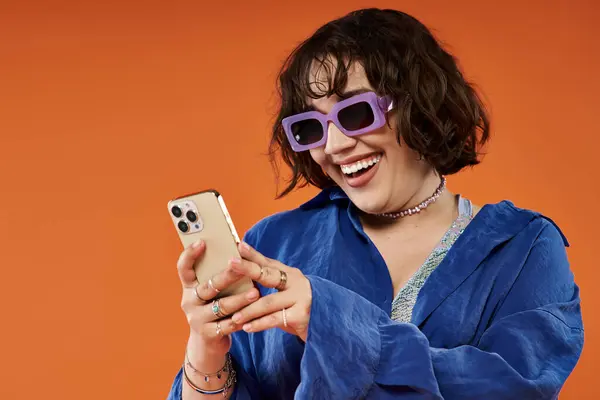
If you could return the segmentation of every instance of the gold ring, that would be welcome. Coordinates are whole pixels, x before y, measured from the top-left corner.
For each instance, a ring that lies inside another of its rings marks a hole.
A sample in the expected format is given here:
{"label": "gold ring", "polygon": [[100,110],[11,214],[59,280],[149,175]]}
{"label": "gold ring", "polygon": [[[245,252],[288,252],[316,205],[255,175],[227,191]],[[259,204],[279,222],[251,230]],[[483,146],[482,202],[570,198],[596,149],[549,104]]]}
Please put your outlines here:
{"label": "gold ring", "polygon": [[281,270],[280,271],[280,281],[276,288],[276,289],[280,291],[285,289],[287,282],[287,274],[285,271]]}
{"label": "gold ring", "polygon": [[213,282],[211,277],[208,281],[208,286],[212,289],[217,293],[221,292],[220,291],[220,290],[214,287]]}
{"label": "gold ring", "polygon": [[216,334],[217,336],[221,336],[222,334],[222,330],[221,326],[219,322],[217,322],[216,327]]}
{"label": "gold ring", "polygon": [[259,282],[260,280],[263,276],[264,272],[264,269],[261,265],[260,268],[260,274],[258,280]]}
{"label": "gold ring", "polygon": [[286,309],[284,307],[282,310],[283,321],[284,327],[286,327],[287,329],[288,326],[286,313]]}

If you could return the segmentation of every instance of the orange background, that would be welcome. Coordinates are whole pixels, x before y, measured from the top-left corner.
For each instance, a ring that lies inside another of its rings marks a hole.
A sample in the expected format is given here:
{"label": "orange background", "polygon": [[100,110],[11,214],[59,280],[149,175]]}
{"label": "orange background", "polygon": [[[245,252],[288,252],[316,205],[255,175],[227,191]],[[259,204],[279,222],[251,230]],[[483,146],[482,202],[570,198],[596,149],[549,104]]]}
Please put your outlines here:
{"label": "orange background", "polygon": [[570,260],[582,291],[587,343],[581,360],[563,391],[563,399],[598,399],[593,360],[598,358],[598,269],[599,190],[597,180],[598,138],[600,6],[594,1],[483,2],[479,1],[361,1],[245,2],[161,1],[31,2],[0,2],[0,262],[2,273],[0,297],[1,325],[0,399],[164,399],[182,359],[187,333],[186,321],[179,307],[180,287],[175,266],[181,248],[166,210],[166,201],[178,195],[214,186],[222,192],[239,232],[268,214],[297,205],[314,194],[315,190],[302,190],[281,201],[274,201],[275,185],[265,153],[275,104],[274,85],[276,69],[293,46],[323,23],[357,7],[371,6],[400,8],[420,18],[444,40],[461,61],[468,77],[480,86],[492,110],[494,137],[483,165],[450,179],[450,188],[482,204],[508,198],[520,206],[534,208],[554,218],[571,241]]}

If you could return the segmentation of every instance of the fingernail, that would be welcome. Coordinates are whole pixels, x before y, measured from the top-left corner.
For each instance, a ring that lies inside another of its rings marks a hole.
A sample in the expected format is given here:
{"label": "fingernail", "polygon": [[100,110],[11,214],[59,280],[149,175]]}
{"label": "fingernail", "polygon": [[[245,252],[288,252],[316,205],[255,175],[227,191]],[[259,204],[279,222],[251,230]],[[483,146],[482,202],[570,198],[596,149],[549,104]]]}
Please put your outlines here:
{"label": "fingernail", "polygon": [[197,248],[201,245],[202,241],[203,240],[199,240],[195,242],[192,245],[193,248]]}
{"label": "fingernail", "polygon": [[237,313],[232,316],[232,321],[236,323],[238,323],[241,319],[241,314]]}
{"label": "fingernail", "polygon": [[251,330],[252,327],[250,323],[248,323],[243,325],[243,330],[247,332],[251,332],[252,328]]}
{"label": "fingernail", "polygon": [[251,249],[249,245],[245,242],[242,242],[242,246],[245,250],[249,250]]}
{"label": "fingernail", "polygon": [[241,259],[237,257],[233,257],[230,261],[231,265],[233,266],[237,266],[241,265]]}
{"label": "fingernail", "polygon": [[250,300],[256,300],[254,299],[258,298],[258,294],[256,290],[253,290],[247,294],[247,299]]}

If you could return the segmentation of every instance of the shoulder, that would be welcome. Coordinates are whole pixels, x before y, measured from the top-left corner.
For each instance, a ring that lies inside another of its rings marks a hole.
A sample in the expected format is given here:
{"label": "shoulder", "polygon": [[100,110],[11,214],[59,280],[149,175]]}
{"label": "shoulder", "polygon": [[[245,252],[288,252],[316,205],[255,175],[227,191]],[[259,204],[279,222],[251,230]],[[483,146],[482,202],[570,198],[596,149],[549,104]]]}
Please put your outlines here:
{"label": "shoulder", "polygon": [[[485,205],[481,212],[496,217],[500,226],[514,226],[514,235],[504,242],[499,244],[484,263],[501,282],[508,282],[508,286],[498,285],[507,289],[507,295],[499,309],[499,315],[506,315],[530,309],[537,309],[550,313],[569,326],[580,327],[581,323],[578,310],[579,304],[579,289],[575,283],[575,278],[568,259],[566,248],[569,244],[563,232],[553,220],[539,212],[518,207],[506,200],[485,210]],[[575,313],[564,312],[569,310],[577,310]],[[558,309],[555,305],[562,305]]]}
{"label": "shoulder", "polygon": [[518,207],[508,200],[497,203],[485,205],[461,235],[461,241],[456,243],[457,247],[454,256],[460,259],[463,264],[470,260],[472,267],[481,266],[481,271],[490,279],[498,279],[503,282],[510,283],[517,279],[529,281],[530,287],[523,287],[524,292],[540,286],[554,287],[573,280],[566,250],[568,242],[558,225],[550,218],[536,211]]}
{"label": "shoulder", "polygon": [[508,239],[525,240],[533,244],[544,243],[550,243],[560,248],[568,247],[569,243],[563,232],[556,222],[548,216],[534,210],[519,207],[509,200],[504,200],[498,203],[483,206],[473,221],[482,230],[489,231],[492,237],[504,236]]}
{"label": "shoulder", "polygon": [[563,278],[571,278],[572,274],[570,270],[566,249],[570,245],[564,233],[555,221],[549,217],[539,212],[527,209],[517,207],[511,203],[512,208],[517,212],[525,215],[529,215],[531,219],[520,233],[520,237],[525,238],[531,243],[528,254],[527,259],[528,268],[535,272],[545,275],[547,279],[559,278],[560,275],[564,275]]}
{"label": "shoulder", "polygon": [[569,244],[563,232],[551,218],[533,210],[518,207],[508,200],[496,204],[484,206],[472,223],[481,217],[478,228],[474,234],[484,246],[489,246],[485,264],[495,266],[496,274],[509,276],[524,283],[520,288],[525,293],[533,290],[539,292],[549,291],[546,297],[550,298],[552,293],[557,293],[564,288],[572,286],[574,278],[567,255],[566,248]]}

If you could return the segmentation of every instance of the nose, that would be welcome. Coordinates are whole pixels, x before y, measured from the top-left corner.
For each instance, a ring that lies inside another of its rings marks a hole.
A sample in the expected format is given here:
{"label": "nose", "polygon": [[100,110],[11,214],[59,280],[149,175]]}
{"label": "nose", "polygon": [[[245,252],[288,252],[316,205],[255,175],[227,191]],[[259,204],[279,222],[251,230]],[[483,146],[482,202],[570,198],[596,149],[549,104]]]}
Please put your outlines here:
{"label": "nose", "polygon": [[342,152],[355,146],[357,142],[357,140],[351,137],[346,136],[334,123],[330,122],[328,125],[328,136],[324,151],[326,154],[330,155]]}

